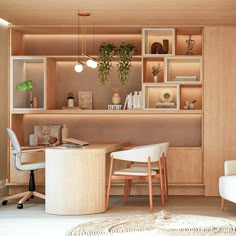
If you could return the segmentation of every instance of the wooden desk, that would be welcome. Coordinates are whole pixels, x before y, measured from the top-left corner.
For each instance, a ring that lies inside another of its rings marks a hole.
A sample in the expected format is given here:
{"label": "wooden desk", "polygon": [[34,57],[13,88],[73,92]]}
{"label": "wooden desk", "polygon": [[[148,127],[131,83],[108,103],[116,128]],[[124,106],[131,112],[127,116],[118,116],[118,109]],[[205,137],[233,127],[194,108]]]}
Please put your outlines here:
{"label": "wooden desk", "polygon": [[79,148],[64,148],[60,147],[48,148],[45,151],[45,163],[46,161],[45,174],[46,178],[45,183],[45,191],[46,195],[45,204],[45,209],[47,213],[65,215],[93,214],[103,212],[105,211],[106,177],[106,154],[115,150],[121,149],[123,145],[122,143],[100,143],[98,144],[93,144]]}

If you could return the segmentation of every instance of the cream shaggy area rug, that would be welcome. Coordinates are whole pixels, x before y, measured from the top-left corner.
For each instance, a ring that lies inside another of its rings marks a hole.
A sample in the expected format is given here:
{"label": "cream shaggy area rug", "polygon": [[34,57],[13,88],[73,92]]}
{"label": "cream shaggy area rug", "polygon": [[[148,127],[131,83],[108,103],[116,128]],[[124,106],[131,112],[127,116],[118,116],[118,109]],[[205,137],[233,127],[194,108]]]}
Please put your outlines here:
{"label": "cream shaggy area rug", "polygon": [[94,221],[79,225],[73,228],[66,233],[66,236],[126,236],[141,236],[139,235],[148,236],[209,236],[229,236],[233,235],[236,236],[236,222],[225,219],[214,217],[201,216],[195,215],[174,214],[164,211],[158,212],[160,213],[131,216],[114,217],[106,219]]}

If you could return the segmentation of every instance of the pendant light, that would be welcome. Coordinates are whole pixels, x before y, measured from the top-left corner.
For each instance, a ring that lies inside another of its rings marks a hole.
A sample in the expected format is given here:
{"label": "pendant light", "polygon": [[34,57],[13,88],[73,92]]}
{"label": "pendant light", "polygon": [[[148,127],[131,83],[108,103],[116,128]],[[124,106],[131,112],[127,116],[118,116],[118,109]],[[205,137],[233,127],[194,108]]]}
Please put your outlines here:
{"label": "pendant light", "polygon": [[[91,57],[86,54],[86,27],[83,21],[82,23],[82,42],[82,56],[84,56],[88,58],[86,62],[86,65],[91,68],[93,68],[93,69],[97,67],[97,63],[95,59]],[[78,47],[77,45],[78,53],[78,58],[77,63],[74,68],[76,72],[80,73],[81,72],[83,71],[83,67],[85,64],[80,61],[79,58],[79,18],[81,17],[85,17],[90,16],[90,13],[86,11],[78,11],[78,32],[77,30],[78,36]]]}
{"label": "pendant light", "polygon": [[78,58],[77,59],[77,63],[74,68],[74,70],[78,73],[82,72],[83,71],[83,67],[84,63],[82,63],[79,59],[79,18],[80,16],[78,11],[78,18],[77,33],[77,37],[78,35],[77,42],[77,54]]}

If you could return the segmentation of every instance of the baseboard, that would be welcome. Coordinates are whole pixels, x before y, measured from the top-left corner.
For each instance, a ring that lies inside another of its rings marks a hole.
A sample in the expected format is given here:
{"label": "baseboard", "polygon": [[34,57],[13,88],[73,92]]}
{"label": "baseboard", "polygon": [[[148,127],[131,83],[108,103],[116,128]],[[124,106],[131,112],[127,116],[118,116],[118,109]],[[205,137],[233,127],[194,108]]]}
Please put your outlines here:
{"label": "baseboard", "polygon": [[[204,185],[202,184],[175,184],[173,185],[169,185],[168,191],[169,195],[205,195]],[[148,195],[148,185],[144,184],[133,184],[131,190],[131,195]],[[111,191],[111,195],[123,195],[124,193],[124,184],[119,184],[112,184]],[[153,195],[160,195],[160,188],[159,184],[153,184]]]}
{"label": "baseboard", "polygon": [[0,180],[0,198],[8,195],[8,187],[6,185],[6,180]]}

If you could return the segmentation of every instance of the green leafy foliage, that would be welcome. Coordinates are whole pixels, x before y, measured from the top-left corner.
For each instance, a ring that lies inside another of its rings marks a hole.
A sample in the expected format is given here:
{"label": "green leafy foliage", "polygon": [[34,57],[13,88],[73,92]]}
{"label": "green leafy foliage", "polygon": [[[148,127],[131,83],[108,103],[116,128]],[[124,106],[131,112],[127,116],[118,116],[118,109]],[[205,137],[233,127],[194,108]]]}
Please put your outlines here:
{"label": "green leafy foliage", "polygon": [[135,45],[123,42],[122,43],[119,48],[118,51],[119,60],[117,65],[118,69],[118,76],[121,84],[124,86],[128,79],[129,72],[130,72],[132,67],[131,63],[132,57],[134,54],[136,50]]}
{"label": "green leafy foliage", "polygon": [[24,81],[16,86],[16,90],[23,91],[27,90],[32,89],[32,80],[28,80]]}
{"label": "green leafy foliage", "polygon": [[116,47],[114,44],[110,43],[104,43],[100,46],[99,51],[99,55],[100,61],[98,65],[98,70],[99,74],[98,74],[100,81],[102,85],[105,85],[107,81],[112,69],[112,63],[114,54],[115,56]]}

